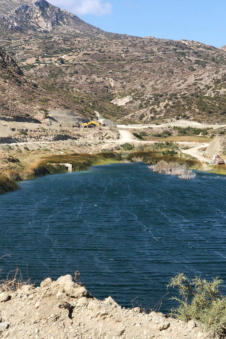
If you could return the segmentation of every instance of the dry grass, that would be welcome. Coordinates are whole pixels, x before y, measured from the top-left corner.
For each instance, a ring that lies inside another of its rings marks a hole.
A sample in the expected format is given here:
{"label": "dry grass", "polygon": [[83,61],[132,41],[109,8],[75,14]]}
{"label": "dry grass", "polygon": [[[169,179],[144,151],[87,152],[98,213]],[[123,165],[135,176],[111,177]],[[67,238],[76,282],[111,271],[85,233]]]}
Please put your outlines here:
{"label": "dry grass", "polygon": [[226,165],[217,165],[219,166],[214,166],[210,172],[213,173],[222,175],[226,175]]}
{"label": "dry grass", "polygon": [[15,271],[8,275],[6,279],[0,280],[0,289],[4,292],[15,291],[19,289],[23,286],[26,285],[30,285],[30,281],[24,281],[22,277],[21,271],[17,268]]}

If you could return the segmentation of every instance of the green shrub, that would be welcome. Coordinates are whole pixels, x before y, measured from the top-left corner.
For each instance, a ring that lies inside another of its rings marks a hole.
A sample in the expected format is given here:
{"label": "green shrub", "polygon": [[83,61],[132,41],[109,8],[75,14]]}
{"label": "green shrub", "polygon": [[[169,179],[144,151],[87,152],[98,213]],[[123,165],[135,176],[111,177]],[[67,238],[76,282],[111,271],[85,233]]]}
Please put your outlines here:
{"label": "green shrub", "polygon": [[202,129],[190,127],[182,128],[184,127],[174,127],[175,130],[177,130],[179,136],[195,136],[199,135],[206,136],[208,135],[208,129]]}
{"label": "green shrub", "polygon": [[133,135],[137,138],[141,140],[142,140],[147,136],[149,135],[144,131],[142,131],[139,133],[134,132]]}
{"label": "green shrub", "polygon": [[16,182],[3,175],[0,175],[0,194],[2,194],[8,192],[13,191],[19,188],[18,187],[18,186]]}
{"label": "green shrub", "polygon": [[178,308],[172,310],[172,314],[183,321],[196,320],[203,324],[206,329],[211,330],[222,338],[225,338],[226,332],[226,297],[221,295],[219,288],[222,282],[220,279],[216,278],[211,282],[204,279],[200,279],[199,277],[189,280],[184,274],[179,274],[171,280],[169,287],[176,288],[178,289],[178,297],[172,298],[178,302]]}
{"label": "green shrub", "polygon": [[129,143],[126,143],[121,146],[124,151],[129,151],[134,149],[134,146],[133,145]]}

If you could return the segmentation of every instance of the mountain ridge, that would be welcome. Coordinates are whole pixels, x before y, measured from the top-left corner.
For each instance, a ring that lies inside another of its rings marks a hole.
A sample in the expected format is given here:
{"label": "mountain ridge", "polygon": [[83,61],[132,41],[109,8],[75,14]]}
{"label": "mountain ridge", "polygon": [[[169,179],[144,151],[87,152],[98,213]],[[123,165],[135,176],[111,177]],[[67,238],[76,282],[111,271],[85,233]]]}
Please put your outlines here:
{"label": "mountain ridge", "polygon": [[[185,40],[176,41],[151,37],[143,38],[104,32],[88,24],[71,14],[51,5],[46,0],[30,1],[10,1],[15,4],[22,3],[22,7],[14,7],[14,12],[10,11],[4,17],[5,29],[0,38],[0,43],[16,60],[27,78],[33,80],[48,93],[60,94],[65,105],[80,111],[85,117],[92,117],[97,110],[103,115],[116,121],[149,122],[149,121],[182,118],[212,121],[226,121],[226,56],[224,50],[193,41]],[[46,110],[52,109],[47,103]],[[118,102],[127,102],[122,105]]]}

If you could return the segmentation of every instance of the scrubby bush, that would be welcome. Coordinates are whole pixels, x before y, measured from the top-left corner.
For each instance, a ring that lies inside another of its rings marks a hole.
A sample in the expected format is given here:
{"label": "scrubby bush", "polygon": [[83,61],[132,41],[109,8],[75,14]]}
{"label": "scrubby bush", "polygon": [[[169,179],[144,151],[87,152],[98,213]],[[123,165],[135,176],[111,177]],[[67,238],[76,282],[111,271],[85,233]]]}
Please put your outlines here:
{"label": "scrubby bush", "polygon": [[129,151],[134,149],[134,146],[133,145],[129,143],[126,143],[121,146],[124,151]]}
{"label": "scrubby bush", "polygon": [[190,280],[183,274],[179,274],[171,280],[169,287],[176,288],[178,289],[178,297],[172,298],[178,302],[178,308],[172,310],[172,314],[183,321],[196,320],[203,324],[206,329],[211,330],[222,338],[225,338],[226,334],[226,297],[221,295],[219,289],[222,282],[220,279],[216,278],[211,282],[197,277]]}
{"label": "scrubby bush", "polygon": [[176,127],[178,126],[174,127],[175,131],[176,129],[179,136],[195,136],[199,135],[206,136],[208,135],[208,129],[202,129],[190,127],[182,128],[184,127]]}

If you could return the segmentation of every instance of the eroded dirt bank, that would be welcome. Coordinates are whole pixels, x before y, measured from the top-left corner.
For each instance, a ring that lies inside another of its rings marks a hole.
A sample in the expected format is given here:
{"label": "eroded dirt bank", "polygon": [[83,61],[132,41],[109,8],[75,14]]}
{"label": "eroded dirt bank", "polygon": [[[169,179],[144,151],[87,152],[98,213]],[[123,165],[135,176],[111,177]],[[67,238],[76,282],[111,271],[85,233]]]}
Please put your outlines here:
{"label": "eroded dirt bank", "polygon": [[147,339],[151,338],[178,339],[186,338],[193,339],[211,339],[215,337],[204,332],[201,327],[193,321],[186,323],[176,319],[168,318],[164,315],[160,313],[150,312],[149,314],[141,313],[139,308],[129,309],[121,308],[110,296],[102,301],[98,300],[90,295],[84,286],[74,282],[71,274],[58,278],[55,282],[48,278],[41,283],[40,287],[34,287],[31,285],[24,285],[19,287],[16,291],[8,290],[6,285],[1,285],[0,302],[0,334],[1,338],[24,339],[28,338],[47,339],[69,339],[73,338],[84,339],[92,338],[93,339],[104,338],[108,339],[117,338],[128,338]]}

